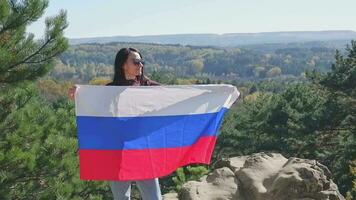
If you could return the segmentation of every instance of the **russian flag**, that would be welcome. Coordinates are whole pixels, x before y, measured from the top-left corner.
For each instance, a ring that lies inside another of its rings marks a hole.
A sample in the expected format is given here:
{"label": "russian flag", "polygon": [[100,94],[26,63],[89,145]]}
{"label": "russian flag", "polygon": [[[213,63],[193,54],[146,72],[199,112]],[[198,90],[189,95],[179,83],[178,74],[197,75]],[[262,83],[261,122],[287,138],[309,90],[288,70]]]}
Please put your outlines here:
{"label": "russian flag", "polygon": [[173,172],[179,167],[193,163],[209,164],[217,137],[218,130],[221,124],[224,114],[238,98],[239,94],[235,86],[224,84],[213,84],[209,85],[181,85],[159,86],[103,86],[77,85],[77,91],[75,95],[75,102],[77,129],[79,148],[80,176],[82,180],[141,180],[165,176]]}

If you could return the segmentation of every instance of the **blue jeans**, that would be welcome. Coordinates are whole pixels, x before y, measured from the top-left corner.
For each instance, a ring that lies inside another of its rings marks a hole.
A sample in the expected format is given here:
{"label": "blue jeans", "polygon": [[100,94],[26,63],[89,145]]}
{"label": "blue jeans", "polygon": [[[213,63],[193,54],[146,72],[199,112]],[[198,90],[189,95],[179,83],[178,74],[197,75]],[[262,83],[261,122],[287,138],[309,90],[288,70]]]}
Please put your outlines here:
{"label": "blue jeans", "polygon": [[[154,178],[156,179],[151,179],[145,180],[135,181],[140,191],[142,199],[145,200],[161,200],[162,198],[161,192],[158,180],[158,178]],[[131,181],[110,181],[110,185],[114,198],[114,200],[130,200],[131,188]]]}

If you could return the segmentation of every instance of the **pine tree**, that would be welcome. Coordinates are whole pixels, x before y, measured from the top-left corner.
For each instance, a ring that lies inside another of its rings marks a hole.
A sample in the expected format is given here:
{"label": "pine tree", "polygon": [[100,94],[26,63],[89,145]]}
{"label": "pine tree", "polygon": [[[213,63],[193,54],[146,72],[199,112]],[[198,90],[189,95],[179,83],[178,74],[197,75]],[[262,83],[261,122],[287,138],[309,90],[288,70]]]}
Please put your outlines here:
{"label": "pine tree", "polygon": [[[63,31],[68,25],[66,18],[66,12],[62,10],[57,16],[49,17],[44,21],[46,26],[44,35],[42,39],[35,39],[33,34],[26,32],[26,28],[32,23],[39,19],[43,14],[48,5],[48,0],[0,0],[0,121],[3,121],[8,114],[14,109],[21,107],[24,105],[6,101],[6,95],[9,89],[27,81],[33,80],[46,74],[52,67],[54,58],[65,50],[68,45],[68,41],[63,35]],[[29,101],[25,99],[21,102]]]}
{"label": "pine tree", "polygon": [[[351,45],[348,45],[346,49],[346,55],[342,55],[339,51],[336,52],[335,59],[335,63],[333,64],[330,72],[326,74],[319,74],[315,72],[308,74],[311,80],[322,89],[327,90],[329,100],[332,104],[337,106],[336,111],[332,114],[333,122],[323,131],[329,133],[329,135],[337,135],[333,142],[337,139],[339,146],[333,152],[330,163],[335,170],[334,176],[337,177],[337,181],[340,191],[345,192],[349,190],[350,192],[355,190],[354,185],[356,180],[352,170],[349,169],[353,167],[356,161],[356,41],[351,41]],[[327,106],[330,109],[334,106]]]}
{"label": "pine tree", "polygon": [[7,84],[11,84],[21,82],[27,80],[33,80],[45,74],[50,69],[54,57],[61,53],[67,48],[68,44],[67,40],[63,35],[63,31],[68,25],[66,19],[66,11],[60,11],[59,15],[47,18],[45,22],[46,25],[44,37],[39,40],[34,40],[34,34],[26,33],[26,27],[41,17],[48,5],[48,0],[25,0],[21,1],[13,0],[1,0],[0,5],[0,86],[3,87]]}
{"label": "pine tree", "polygon": [[[46,18],[46,24],[45,33],[42,39],[36,40],[33,34],[26,33],[26,27],[41,17],[48,4],[48,0],[0,0],[0,199],[79,199],[83,196],[88,199],[90,195],[97,196],[95,189],[99,190],[97,184],[81,182],[78,177],[78,165],[76,157],[76,142],[73,107],[64,102],[51,105],[42,100],[33,81],[48,72],[53,65],[54,58],[65,50],[68,45],[67,39],[63,37],[63,30],[67,27],[66,14],[63,10],[57,16]],[[89,189],[92,184],[94,189]]]}

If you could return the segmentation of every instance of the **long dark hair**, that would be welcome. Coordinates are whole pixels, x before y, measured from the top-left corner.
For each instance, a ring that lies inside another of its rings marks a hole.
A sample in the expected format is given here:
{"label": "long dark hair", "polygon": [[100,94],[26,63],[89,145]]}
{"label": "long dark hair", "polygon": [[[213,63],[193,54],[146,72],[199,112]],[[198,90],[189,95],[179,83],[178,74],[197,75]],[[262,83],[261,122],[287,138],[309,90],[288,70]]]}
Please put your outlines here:
{"label": "long dark hair", "polygon": [[[143,58],[141,54],[137,49],[133,48],[129,47],[131,48],[123,48],[118,51],[116,55],[114,66],[114,76],[113,81],[108,85],[131,85],[135,80],[127,80],[125,77],[123,66],[127,60],[129,56],[129,54],[133,52],[137,52],[141,57],[142,60]],[[142,74],[138,76],[136,76],[136,80],[140,82],[140,85],[147,85],[148,78],[144,75],[144,66],[142,69]]]}

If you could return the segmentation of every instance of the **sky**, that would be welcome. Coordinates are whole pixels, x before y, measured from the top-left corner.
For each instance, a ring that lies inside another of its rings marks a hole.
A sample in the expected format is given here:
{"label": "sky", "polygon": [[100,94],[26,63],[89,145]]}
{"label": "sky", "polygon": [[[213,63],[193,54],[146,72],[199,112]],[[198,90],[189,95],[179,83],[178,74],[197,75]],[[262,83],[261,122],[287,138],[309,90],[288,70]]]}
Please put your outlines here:
{"label": "sky", "polygon": [[65,32],[65,36],[71,38],[80,38],[124,35],[129,36],[152,35],[211,33],[219,34],[228,33],[253,33],[262,32],[293,31],[356,30],[356,0],[233,0],[125,0],[50,0],[49,6],[41,19],[30,25],[27,31],[35,34],[37,38],[42,37],[44,30],[44,21],[45,17],[56,15],[62,9],[67,11],[67,18],[69,25]]}

